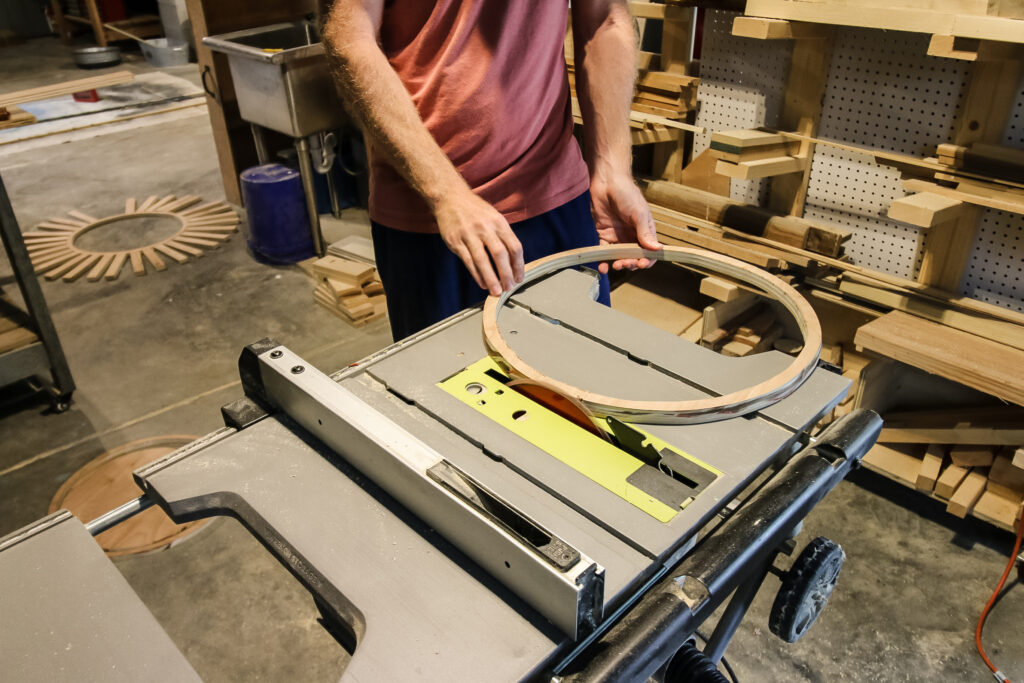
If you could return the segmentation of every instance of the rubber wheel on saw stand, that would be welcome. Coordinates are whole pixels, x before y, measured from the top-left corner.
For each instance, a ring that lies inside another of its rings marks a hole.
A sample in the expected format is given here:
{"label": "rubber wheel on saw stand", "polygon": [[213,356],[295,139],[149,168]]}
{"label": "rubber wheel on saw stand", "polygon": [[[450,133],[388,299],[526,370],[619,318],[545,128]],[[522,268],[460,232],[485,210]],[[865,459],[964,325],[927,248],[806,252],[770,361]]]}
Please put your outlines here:
{"label": "rubber wheel on saw stand", "polygon": [[797,642],[806,634],[824,609],[834,589],[845,559],[845,554],[841,546],[824,537],[817,537],[806,546],[785,576],[770,612],[769,626],[772,633],[789,643]]}

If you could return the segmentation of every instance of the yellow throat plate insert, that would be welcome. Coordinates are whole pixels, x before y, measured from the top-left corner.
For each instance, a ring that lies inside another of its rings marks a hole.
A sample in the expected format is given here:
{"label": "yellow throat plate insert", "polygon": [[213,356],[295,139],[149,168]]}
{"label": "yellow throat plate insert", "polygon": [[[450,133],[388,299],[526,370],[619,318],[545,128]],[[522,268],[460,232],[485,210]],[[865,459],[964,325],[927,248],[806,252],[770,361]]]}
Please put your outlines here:
{"label": "yellow throat plate insert", "polygon": [[597,420],[597,426],[609,434],[611,441],[606,441],[530,398],[505,385],[510,380],[490,357],[480,360],[438,384],[440,388],[486,416],[661,522],[667,523],[721,475],[721,471],[674,447],[633,425],[610,418]]}

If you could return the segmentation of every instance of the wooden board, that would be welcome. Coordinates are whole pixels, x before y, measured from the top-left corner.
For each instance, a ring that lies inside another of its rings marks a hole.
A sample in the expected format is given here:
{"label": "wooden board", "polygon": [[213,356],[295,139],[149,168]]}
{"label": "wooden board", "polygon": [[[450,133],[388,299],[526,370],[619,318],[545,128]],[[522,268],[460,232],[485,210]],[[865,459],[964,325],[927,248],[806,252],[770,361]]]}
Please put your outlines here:
{"label": "wooden board", "polygon": [[823,36],[821,27],[813,24],[777,19],[768,19],[760,17],[738,16],[733,19],[732,35],[764,40],[783,39],[819,39]]}
{"label": "wooden board", "polygon": [[745,13],[752,16],[867,28],[949,35],[1020,43],[1024,43],[1024,21],[1012,18],[988,16],[951,11],[947,12],[937,11],[926,7],[898,6],[876,2],[871,5],[854,2],[808,2],[801,0],[746,0]]}
{"label": "wooden board", "polygon": [[907,223],[924,228],[928,228],[957,218],[963,207],[963,202],[955,199],[929,192],[921,192],[897,199],[891,203],[888,213],[890,219]]}
{"label": "wooden board", "polygon": [[986,476],[982,471],[972,470],[957,488],[947,504],[947,511],[960,518],[965,518],[985,491]]}
{"label": "wooden board", "polygon": [[949,454],[950,459],[953,463],[962,467],[987,467],[993,464],[994,456],[994,449],[986,446],[960,445],[952,447]]}
{"label": "wooden board", "polygon": [[994,459],[989,475],[991,481],[1008,489],[1024,494],[1024,469],[1019,468],[1014,466],[1011,458],[1005,455],[1000,454]]}
{"label": "wooden board", "polygon": [[745,291],[735,283],[719,277],[709,276],[702,279],[700,285],[700,293],[711,297],[719,301],[728,302],[740,297]]}
{"label": "wooden board", "polygon": [[961,466],[951,464],[943,470],[935,484],[934,493],[939,497],[947,500],[952,497],[956,490],[969,473],[969,469]]}
{"label": "wooden board", "polygon": [[360,286],[372,279],[375,273],[375,268],[366,264],[333,256],[326,256],[313,263],[313,271],[321,276]]}
{"label": "wooden board", "polygon": [[1024,325],[996,317],[996,313],[1004,311],[1008,317],[1014,314],[1006,308],[990,313],[984,310],[956,310],[957,302],[967,303],[960,299],[945,304],[940,301],[919,296],[912,292],[899,291],[883,283],[872,284],[846,273],[839,283],[839,290],[844,294],[890,308],[910,313],[918,317],[995,341],[1024,351]]}
{"label": "wooden board", "polygon": [[914,455],[906,451],[880,444],[876,444],[863,458],[865,465],[882,471],[904,484],[911,487],[915,486],[920,466],[920,459]]}
{"label": "wooden board", "polygon": [[893,311],[865,325],[857,331],[855,342],[858,346],[1017,404],[1024,405],[1024,351],[941,325],[898,311]]}
{"label": "wooden board", "polygon": [[753,180],[801,172],[807,167],[807,159],[788,156],[780,156],[750,161],[746,161],[735,164],[722,160],[718,161],[715,168],[717,173],[733,178],[745,180]]}
{"label": "wooden board", "polygon": [[[878,441],[885,443],[915,443],[980,446],[1013,445],[1024,442],[1024,428],[1005,428],[964,425],[939,427],[919,426],[899,426],[891,425],[887,422],[881,431]],[[974,466],[981,463],[970,463]]]}
{"label": "wooden board", "polygon": [[1013,530],[1016,522],[1021,516],[1021,497],[1006,497],[991,491],[985,491],[975,504],[972,514],[976,517],[1007,529]]}
{"label": "wooden board", "polygon": [[5,93],[0,93],[0,107],[7,107],[18,104],[36,101],[112,85],[133,81],[135,77],[131,71],[119,71],[111,73],[79,79],[23,90]]}
{"label": "wooden board", "polygon": [[934,490],[935,484],[940,474],[945,458],[945,447],[937,445],[931,445],[926,451],[922,458],[920,466],[915,482],[915,488],[922,491],[931,492]]}
{"label": "wooden board", "polygon": [[0,121],[0,130],[10,128],[18,127],[35,123],[37,120],[35,116],[14,105],[10,105],[5,108],[8,110],[8,118]]}
{"label": "wooden board", "polygon": [[701,311],[697,306],[697,299],[691,278],[683,278],[681,273],[659,268],[637,272],[626,282],[611,291],[611,307],[678,336],[702,317]]}

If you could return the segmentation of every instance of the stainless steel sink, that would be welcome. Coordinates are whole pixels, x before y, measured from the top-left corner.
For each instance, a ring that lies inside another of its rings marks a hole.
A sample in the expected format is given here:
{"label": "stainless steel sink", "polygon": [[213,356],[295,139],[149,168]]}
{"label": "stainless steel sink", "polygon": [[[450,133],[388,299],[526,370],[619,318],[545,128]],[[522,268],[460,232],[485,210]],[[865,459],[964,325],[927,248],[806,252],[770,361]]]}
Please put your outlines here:
{"label": "stainless steel sink", "polygon": [[340,98],[333,83],[325,51],[314,26],[309,21],[279,24],[203,38],[204,45],[227,56],[241,115],[245,120],[299,139],[318,132],[337,129],[347,118]]}

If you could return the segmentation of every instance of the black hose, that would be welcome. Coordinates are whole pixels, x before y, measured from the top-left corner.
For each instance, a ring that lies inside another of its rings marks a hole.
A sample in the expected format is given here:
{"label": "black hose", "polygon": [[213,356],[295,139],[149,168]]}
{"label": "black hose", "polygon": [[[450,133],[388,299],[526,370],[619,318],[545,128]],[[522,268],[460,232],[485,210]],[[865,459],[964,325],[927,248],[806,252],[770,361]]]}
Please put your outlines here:
{"label": "black hose", "polygon": [[715,663],[700,650],[693,641],[690,641],[680,648],[670,661],[665,674],[665,683],[729,683],[728,679],[720,673]]}

